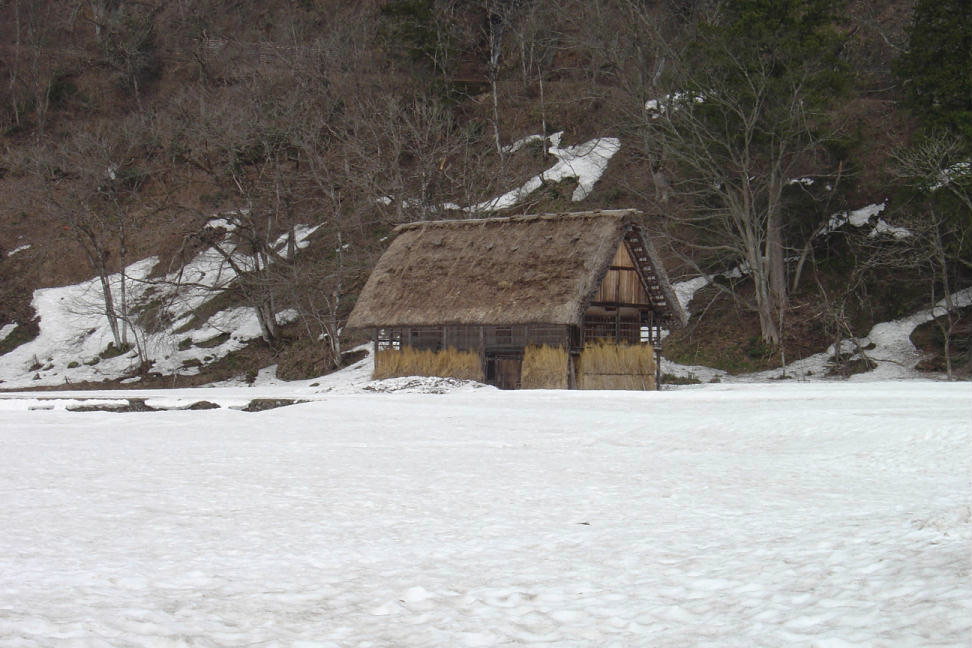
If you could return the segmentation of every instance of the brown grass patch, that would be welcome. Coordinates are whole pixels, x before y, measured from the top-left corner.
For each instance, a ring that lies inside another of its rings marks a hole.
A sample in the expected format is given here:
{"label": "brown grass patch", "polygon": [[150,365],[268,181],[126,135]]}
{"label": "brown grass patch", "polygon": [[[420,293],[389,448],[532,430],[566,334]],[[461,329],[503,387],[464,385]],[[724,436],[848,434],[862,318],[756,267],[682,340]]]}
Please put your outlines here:
{"label": "brown grass patch", "polygon": [[580,356],[578,364],[578,388],[583,389],[628,390],[655,390],[655,360],[653,347],[646,345],[622,345],[601,341],[586,345]]}
{"label": "brown grass patch", "polygon": [[452,347],[442,351],[418,350],[407,346],[399,350],[388,350],[378,351],[375,356],[376,360],[374,378],[379,379],[408,376],[449,377],[483,382],[484,378],[479,354],[471,351],[459,351]]}
{"label": "brown grass patch", "polygon": [[564,347],[543,345],[541,346],[529,346],[524,351],[521,372],[521,389],[568,389],[567,375],[568,367],[568,352]]}

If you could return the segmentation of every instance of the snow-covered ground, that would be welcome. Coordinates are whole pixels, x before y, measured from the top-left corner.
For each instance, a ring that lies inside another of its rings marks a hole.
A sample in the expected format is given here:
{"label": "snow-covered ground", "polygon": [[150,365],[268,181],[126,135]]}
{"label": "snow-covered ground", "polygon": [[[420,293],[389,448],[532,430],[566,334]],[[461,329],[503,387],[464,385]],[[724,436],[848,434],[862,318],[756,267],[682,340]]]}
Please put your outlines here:
{"label": "snow-covered ground", "polygon": [[154,392],[155,398],[186,398],[202,392],[216,401],[286,393],[313,401],[257,414],[230,410],[130,413],[33,411],[16,394],[0,397],[0,646],[678,646],[968,646],[972,633],[970,490],[971,395],[967,385],[926,381],[702,386],[663,393],[461,390],[446,394],[328,392],[335,383]]}

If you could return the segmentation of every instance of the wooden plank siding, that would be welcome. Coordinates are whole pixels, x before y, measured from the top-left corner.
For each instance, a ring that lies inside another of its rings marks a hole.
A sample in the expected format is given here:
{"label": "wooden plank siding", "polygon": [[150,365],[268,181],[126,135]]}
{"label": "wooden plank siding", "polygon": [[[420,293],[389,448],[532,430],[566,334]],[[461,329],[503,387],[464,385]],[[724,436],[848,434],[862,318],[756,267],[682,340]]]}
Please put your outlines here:
{"label": "wooden plank siding", "polygon": [[654,276],[646,276],[644,264],[636,260],[643,252],[639,237],[629,234],[619,245],[613,257],[609,268],[583,319],[582,338],[584,343],[596,340],[610,340],[631,344],[645,343],[658,344],[660,321],[655,315],[657,297],[653,298],[649,290],[654,287]]}
{"label": "wooden plank siding", "polygon": [[647,292],[626,244],[622,243],[618,247],[610,266],[594,298],[593,303],[639,305],[649,307],[652,302]]}

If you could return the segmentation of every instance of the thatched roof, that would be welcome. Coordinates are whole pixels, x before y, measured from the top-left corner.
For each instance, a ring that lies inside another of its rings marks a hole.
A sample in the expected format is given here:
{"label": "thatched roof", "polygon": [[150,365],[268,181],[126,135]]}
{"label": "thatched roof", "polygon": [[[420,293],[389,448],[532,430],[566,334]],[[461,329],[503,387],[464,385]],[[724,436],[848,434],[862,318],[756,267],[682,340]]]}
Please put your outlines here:
{"label": "thatched roof", "polygon": [[649,291],[657,310],[669,326],[683,326],[685,318],[658,258],[639,225],[639,212],[632,210],[603,211],[409,223],[396,228],[397,237],[383,254],[361,293],[347,324],[349,328],[467,324],[500,325],[543,323],[579,325],[589,301],[596,292],[626,232],[640,232],[654,277],[648,277]]}

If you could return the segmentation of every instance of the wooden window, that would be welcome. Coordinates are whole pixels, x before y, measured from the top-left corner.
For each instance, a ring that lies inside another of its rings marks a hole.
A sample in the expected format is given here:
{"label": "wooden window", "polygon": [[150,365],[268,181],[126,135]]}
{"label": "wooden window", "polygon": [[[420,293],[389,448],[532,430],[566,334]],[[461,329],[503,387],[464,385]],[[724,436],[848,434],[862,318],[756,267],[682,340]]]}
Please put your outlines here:
{"label": "wooden window", "polygon": [[386,329],[377,329],[375,339],[377,345],[377,350],[400,350],[401,346],[402,330],[397,328],[390,328]]}
{"label": "wooden window", "polygon": [[601,339],[634,344],[642,342],[642,323],[629,317],[588,315],[584,317],[583,338],[584,342]]}
{"label": "wooden window", "polygon": [[408,345],[416,349],[440,350],[443,346],[443,327],[438,327],[425,326],[412,328],[408,337]]}

